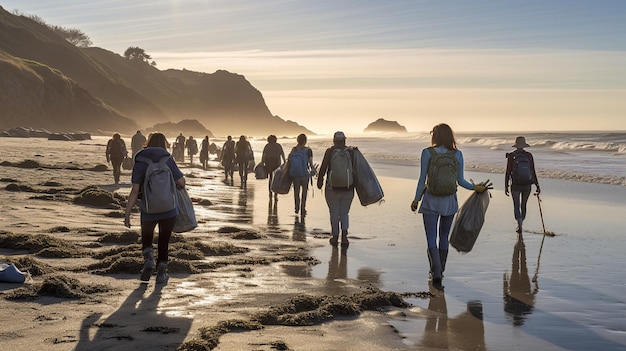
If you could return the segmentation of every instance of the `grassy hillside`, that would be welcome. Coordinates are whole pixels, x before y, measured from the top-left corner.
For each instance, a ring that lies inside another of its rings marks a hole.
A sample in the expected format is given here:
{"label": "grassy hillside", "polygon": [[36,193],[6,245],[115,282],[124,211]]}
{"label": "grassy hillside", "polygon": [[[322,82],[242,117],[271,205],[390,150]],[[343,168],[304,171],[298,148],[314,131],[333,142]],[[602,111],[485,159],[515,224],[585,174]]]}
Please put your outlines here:
{"label": "grassy hillside", "polygon": [[[4,57],[13,57],[12,62],[17,59],[47,68],[57,74],[52,76],[38,72],[40,80],[54,79],[56,81],[42,83],[47,89],[48,94],[56,94],[54,107],[49,100],[37,101],[37,94],[34,90],[31,97],[29,88],[35,88],[32,74],[29,81],[20,81],[28,77],[14,67],[11,80],[0,78],[0,91],[11,88],[12,80],[20,85],[23,96],[19,105],[5,98],[10,107],[6,110],[0,110],[0,126],[15,123],[15,115],[20,115],[24,123],[37,123],[36,119],[27,119],[30,110],[38,110],[34,115],[50,118],[65,118],[57,112],[65,102],[69,105],[63,109],[82,115],[86,123],[103,124],[92,118],[93,102],[87,98],[83,103],[82,96],[101,101],[100,105],[118,117],[128,117],[141,128],[147,128],[159,123],[196,119],[216,135],[235,134],[258,135],[312,133],[305,128],[272,115],[261,94],[244,76],[220,70],[212,74],[182,70],[160,70],[146,62],[129,60],[120,55],[101,48],[79,48],[71,44],[55,33],[46,25],[27,17],[11,14],[0,7],[0,51],[4,51]],[[75,85],[72,91],[78,94],[55,93],[48,90],[58,86],[59,76]],[[17,66],[6,58],[3,64]],[[37,107],[26,106],[31,99]]]}
{"label": "grassy hillside", "polygon": [[130,129],[136,129],[137,125],[132,121],[94,97],[87,91],[57,70],[37,62],[16,58],[0,51],[0,104],[2,108],[0,122],[0,129],[7,129],[19,126],[26,126],[36,128],[43,128],[53,131],[92,131],[101,130],[105,131]]}

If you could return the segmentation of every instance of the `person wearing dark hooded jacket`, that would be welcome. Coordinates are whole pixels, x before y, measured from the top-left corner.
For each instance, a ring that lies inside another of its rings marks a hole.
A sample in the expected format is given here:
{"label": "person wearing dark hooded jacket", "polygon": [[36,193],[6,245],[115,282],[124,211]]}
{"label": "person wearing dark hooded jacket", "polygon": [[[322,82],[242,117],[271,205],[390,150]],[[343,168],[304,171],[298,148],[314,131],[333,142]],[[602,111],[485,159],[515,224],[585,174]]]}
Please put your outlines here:
{"label": "person wearing dark hooded jacket", "polygon": [[[157,268],[156,283],[166,283],[168,279],[167,270],[170,238],[178,213],[177,207],[167,212],[149,214],[141,211],[140,219],[141,225],[142,253],[145,260],[140,279],[148,282],[154,269]],[[147,158],[156,163],[164,157],[171,156],[167,150],[167,142],[165,136],[159,132],[150,135],[147,143],[147,147],[138,152],[135,156],[135,161],[132,172],[132,187],[128,199],[124,222],[125,226],[131,228],[130,218],[131,212],[138,200],[148,166],[146,162],[139,161],[143,158]],[[172,173],[177,188],[183,188],[185,184],[185,178],[174,160],[170,157],[166,163]],[[157,225],[159,226],[158,249],[157,261],[155,262],[153,251],[154,230]]]}
{"label": "person wearing dark hooded jacket", "polygon": [[[533,183],[536,187],[536,194],[539,195],[541,191],[539,185],[537,176],[535,170],[534,159],[531,153],[524,150],[525,147],[531,147],[526,142],[525,137],[519,136],[513,146],[517,149],[512,152],[506,154],[507,161],[507,165],[505,173],[505,195],[509,197],[509,188],[513,200],[514,210],[514,217],[517,223],[516,231],[518,234],[523,232],[523,222],[526,216],[527,208],[527,204],[532,188]],[[517,178],[514,173],[516,160],[519,155],[524,155],[527,159],[530,167],[529,171],[530,179],[523,181]]]}

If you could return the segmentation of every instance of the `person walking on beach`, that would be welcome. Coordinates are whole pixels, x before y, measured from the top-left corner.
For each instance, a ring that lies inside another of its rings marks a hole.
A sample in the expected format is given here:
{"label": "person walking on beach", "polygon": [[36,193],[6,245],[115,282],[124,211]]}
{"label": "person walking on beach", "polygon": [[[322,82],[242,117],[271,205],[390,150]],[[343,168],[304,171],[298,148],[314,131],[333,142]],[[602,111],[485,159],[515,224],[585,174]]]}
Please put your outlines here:
{"label": "person walking on beach", "polygon": [[535,171],[534,160],[532,154],[524,150],[525,147],[530,147],[523,136],[518,136],[513,146],[517,149],[506,155],[507,161],[507,165],[505,173],[505,195],[509,197],[509,188],[512,196],[514,209],[514,217],[517,223],[516,233],[522,233],[523,221],[526,216],[527,202],[531,192],[533,183],[536,187],[536,194],[540,195],[540,189]]}
{"label": "person walking on beach", "polygon": [[[270,199],[272,196],[271,185],[273,178],[273,173],[280,165],[286,161],[284,152],[281,144],[277,143],[277,137],[274,135],[269,135],[267,139],[267,143],[263,149],[262,158],[261,162],[262,162],[264,168],[268,175],[268,187]],[[278,194],[275,193],[273,198],[277,199]]]}
{"label": "person walking on beach", "polygon": [[235,162],[237,163],[242,187],[246,186],[247,182],[248,169],[249,163],[254,158],[252,149],[251,144],[247,141],[245,136],[241,135],[238,141],[235,146]]}
{"label": "person walking on beach", "polygon": [[487,189],[486,185],[469,183],[464,177],[464,161],[462,152],[457,147],[453,131],[448,125],[443,123],[435,126],[431,132],[431,147],[424,148],[421,153],[420,162],[420,175],[415,195],[411,205],[411,210],[416,211],[421,200],[418,213],[422,213],[428,248],[427,253],[430,263],[430,277],[434,283],[441,283],[446,264],[449,246],[448,238],[455,214],[458,210],[457,184],[466,189],[478,192],[483,192]]}
{"label": "person walking on beach", "polygon": [[198,148],[197,141],[192,137],[194,136],[189,136],[189,137],[185,144],[185,147],[189,156],[190,162],[190,164],[193,164],[193,156],[198,153]]}
{"label": "person walking on beach", "polygon": [[[139,278],[143,281],[149,281],[154,269],[157,268],[156,283],[166,283],[168,278],[167,272],[170,237],[178,214],[178,209],[175,204],[173,209],[160,213],[149,213],[141,206],[140,216],[141,228],[142,252],[144,259],[144,265]],[[177,188],[183,188],[185,184],[185,178],[167,150],[166,139],[162,133],[153,133],[150,137],[145,148],[137,153],[132,173],[132,185],[127,204],[124,223],[126,227],[131,228],[130,218],[131,212],[141,195],[145,203],[145,194],[141,194],[144,182],[146,181],[146,171],[151,163],[159,163],[163,158],[167,158],[166,165],[169,169]],[[155,263],[153,249],[154,230],[157,225],[159,226],[158,247],[158,255]],[[158,191],[163,189],[155,189]]]}
{"label": "person walking on beach", "polygon": [[224,169],[225,179],[223,181],[228,182],[228,178],[230,175],[231,182],[230,182],[232,186],[234,182],[233,175],[234,171],[235,153],[235,142],[232,138],[232,136],[228,135],[227,139],[223,145],[220,156],[220,161]]}
{"label": "person walking on beach", "polygon": [[289,160],[289,173],[292,180],[294,192],[294,206],[296,215],[300,212],[302,219],[306,214],[306,202],[308,191],[309,182],[314,174],[315,176],[315,168],[313,162],[313,155],[312,150],[308,147],[306,147],[307,138],[305,134],[299,134],[297,137],[297,144],[291,151],[288,158]]}
{"label": "person walking on beach", "polygon": [[105,154],[106,156],[107,163],[111,163],[113,170],[115,184],[119,184],[121,172],[121,166],[123,161],[127,156],[128,153],[126,147],[124,140],[121,137],[119,133],[114,133],[111,139],[108,141]]}
{"label": "person walking on beach", "polygon": [[180,162],[184,162],[184,151],[185,147],[186,139],[182,132],[177,136],[176,141],[177,145],[178,143]]}
{"label": "person walking on beach", "polygon": [[207,134],[203,140],[202,140],[200,152],[200,161],[204,170],[208,170],[209,149],[209,138]]}
{"label": "person walking on beach", "polygon": [[141,150],[145,145],[146,141],[146,137],[142,134],[140,130],[137,130],[136,134],[132,136],[131,142],[132,158],[133,156],[133,159],[137,152]]}
{"label": "person walking on beach", "polygon": [[322,163],[320,166],[317,182],[318,189],[322,189],[324,185],[324,179],[326,176],[325,196],[330,215],[331,233],[330,244],[337,247],[339,240],[339,232],[341,228],[341,246],[347,248],[349,244],[348,236],[349,222],[349,212],[354,197],[353,162],[354,158],[352,148],[346,146],[346,136],[342,131],[336,131],[333,137],[333,146],[329,148],[325,151]]}

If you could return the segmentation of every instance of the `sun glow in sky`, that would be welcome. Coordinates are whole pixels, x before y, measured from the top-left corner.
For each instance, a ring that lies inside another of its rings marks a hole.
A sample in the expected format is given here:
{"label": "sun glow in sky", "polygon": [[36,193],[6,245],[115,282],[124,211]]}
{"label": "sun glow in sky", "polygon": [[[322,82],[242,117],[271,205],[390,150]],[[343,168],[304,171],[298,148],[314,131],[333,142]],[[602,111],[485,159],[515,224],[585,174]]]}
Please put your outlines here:
{"label": "sun glow in sky", "polygon": [[81,30],[91,37],[94,45],[121,54],[130,46],[139,46],[152,56],[159,69],[177,68],[210,73],[222,69],[243,75],[262,93],[271,112],[286,119],[295,121],[318,133],[330,133],[337,129],[359,133],[370,123],[379,118],[397,121],[411,131],[427,131],[436,123],[447,122],[457,131],[626,130],[626,1],[534,0],[519,2],[496,1],[346,0],[265,0],[147,0],[75,1],[0,0],[0,5],[9,11],[38,15],[48,23]]}

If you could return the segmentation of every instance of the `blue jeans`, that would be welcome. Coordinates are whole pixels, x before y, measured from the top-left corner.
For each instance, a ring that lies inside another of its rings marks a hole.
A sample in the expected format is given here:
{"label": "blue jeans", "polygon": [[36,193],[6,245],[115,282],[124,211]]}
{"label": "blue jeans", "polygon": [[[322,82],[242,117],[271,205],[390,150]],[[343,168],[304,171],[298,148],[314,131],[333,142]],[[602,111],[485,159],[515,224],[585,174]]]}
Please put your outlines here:
{"label": "blue jeans", "polygon": [[331,234],[334,236],[338,236],[340,228],[343,230],[347,231],[349,226],[349,212],[354,196],[354,190],[334,190],[331,188],[326,188],[325,195],[326,201],[329,209],[331,226]]}
{"label": "blue jeans", "polygon": [[519,219],[525,220],[527,209],[527,202],[530,195],[531,191],[523,191],[511,190],[511,195],[513,200],[514,210],[514,216],[516,220]]}
{"label": "blue jeans", "polygon": [[[448,250],[449,246],[448,238],[453,221],[455,215],[444,216],[433,214],[423,214],[423,219],[426,235],[428,248],[438,248],[442,250]],[[439,245],[437,245],[437,236],[439,239]]]}

